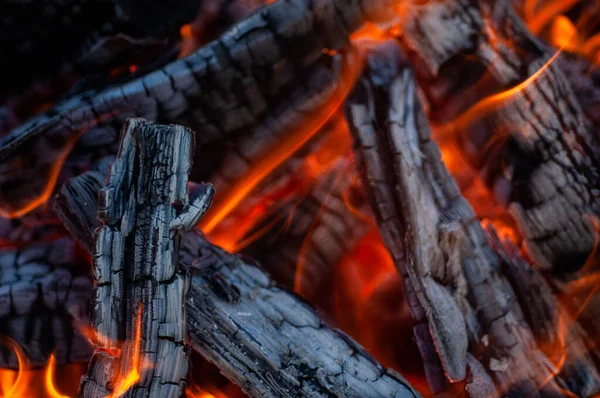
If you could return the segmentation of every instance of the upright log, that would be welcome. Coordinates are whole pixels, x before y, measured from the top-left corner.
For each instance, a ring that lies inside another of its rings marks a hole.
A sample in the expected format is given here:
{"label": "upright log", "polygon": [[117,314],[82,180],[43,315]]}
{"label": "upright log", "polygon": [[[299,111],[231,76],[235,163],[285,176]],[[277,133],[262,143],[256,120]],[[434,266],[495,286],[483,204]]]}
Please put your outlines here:
{"label": "upright log", "polygon": [[[106,185],[100,192],[98,218],[103,222],[94,239],[94,277],[96,282],[92,304],[92,322],[100,348],[94,355],[87,375],[82,380],[80,391],[82,397],[103,397],[110,393],[120,396],[180,397],[185,389],[188,367],[188,356],[186,340],[186,319],[184,302],[189,283],[186,270],[179,265],[180,234],[193,228],[209,205],[213,191],[209,185],[195,192],[197,196],[189,199],[187,181],[191,170],[194,141],[193,132],[182,127],[157,125],[138,119],[130,119],[125,123],[119,154],[111,169]],[[121,354],[116,358],[109,352],[119,349]]]}

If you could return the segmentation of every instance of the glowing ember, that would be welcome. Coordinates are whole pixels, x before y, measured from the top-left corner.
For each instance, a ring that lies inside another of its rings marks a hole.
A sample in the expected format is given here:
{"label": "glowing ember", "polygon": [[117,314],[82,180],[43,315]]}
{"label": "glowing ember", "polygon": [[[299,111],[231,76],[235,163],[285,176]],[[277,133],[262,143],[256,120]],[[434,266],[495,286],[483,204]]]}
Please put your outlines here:
{"label": "glowing ember", "polygon": [[22,397],[27,391],[27,377],[25,376],[26,362],[26,357],[20,346],[13,340],[5,336],[0,336],[0,343],[3,345],[8,347],[14,351],[18,362],[19,367],[17,371],[7,370],[0,370],[0,390],[2,393],[2,398],[15,398]]}
{"label": "glowing ember", "polygon": [[53,354],[52,354],[49,359],[45,374],[45,382],[46,388],[48,393],[51,398],[69,398],[69,397],[58,392],[54,384],[54,374],[55,370],[56,360]]}

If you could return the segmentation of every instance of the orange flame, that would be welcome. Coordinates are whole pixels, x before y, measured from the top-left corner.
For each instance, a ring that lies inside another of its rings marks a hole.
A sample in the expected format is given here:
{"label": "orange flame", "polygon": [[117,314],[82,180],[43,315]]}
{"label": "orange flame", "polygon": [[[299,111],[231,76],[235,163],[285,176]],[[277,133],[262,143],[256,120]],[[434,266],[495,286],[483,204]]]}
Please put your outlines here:
{"label": "orange flame", "polygon": [[[140,305],[136,318],[136,323],[134,333],[134,340],[130,342],[132,351],[131,360],[127,363],[121,366],[122,372],[124,368],[127,372],[124,376],[120,375],[119,376],[115,384],[115,388],[110,396],[112,398],[117,398],[125,393],[140,380],[142,371],[148,368],[142,365],[141,345],[142,341],[142,311],[143,305]],[[125,350],[121,350],[122,354]]]}
{"label": "orange flame", "polygon": [[557,0],[545,2],[542,6],[540,11],[536,13],[536,8],[539,8],[540,4],[540,0],[525,0],[524,9],[525,17],[529,28],[533,34],[539,34],[541,30],[557,16],[557,15],[562,14],[580,2],[580,0]]}
{"label": "orange flame", "polygon": [[0,370],[0,390],[3,394],[0,397],[3,398],[18,398],[24,396],[27,389],[27,379],[24,375],[26,364],[26,356],[25,354],[17,342],[10,338],[5,336],[0,336],[0,342],[14,351],[18,362],[18,371],[6,370]]}
{"label": "orange flame", "polygon": [[49,359],[45,374],[45,385],[50,398],[69,398],[69,397],[58,392],[58,391],[54,385],[54,376],[55,366],[56,360],[54,354],[51,354]]}
{"label": "orange flame", "polygon": [[487,97],[476,103],[476,104],[460,115],[451,123],[453,129],[459,129],[468,125],[473,120],[478,120],[486,116],[495,111],[509,101],[515,99],[516,96],[524,91],[530,85],[536,81],[551,65],[560,53],[562,48],[553,54],[548,61],[534,73],[521,83],[511,88],[496,94]]}
{"label": "orange flame", "polygon": [[221,199],[216,198],[211,209],[201,221],[200,228],[209,235],[221,221],[272,171],[286,160],[292,154],[304,145],[310,138],[315,135],[339,108],[350,91],[360,72],[362,62],[345,62],[342,71],[340,87],[334,91],[326,105],[305,120],[300,126],[289,133],[286,139],[278,147],[271,151],[243,175],[239,179],[228,192],[224,193]]}
{"label": "orange flame", "polygon": [[66,160],[79,136],[77,133],[76,135],[68,139],[63,148],[61,148],[60,152],[55,162],[50,166],[48,180],[44,188],[40,194],[19,208],[17,209],[10,209],[0,203],[0,217],[9,218],[16,218],[21,217],[47,202],[47,201],[52,194],[63,165]]}
{"label": "orange flame", "polygon": [[551,32],[551,43],[557,47],[562,48],[568,51],[576,51],[579,46],[579,39],[576,27],[571,21],[570,19],[562,15],[560,15],[554,19]]}
{"label": "orange flame", "polygon": [[228,398],[226,394],[216,391],[213,393],[207,391],[201,388],[192,381],[186,390],[186,396],[189,398]]}

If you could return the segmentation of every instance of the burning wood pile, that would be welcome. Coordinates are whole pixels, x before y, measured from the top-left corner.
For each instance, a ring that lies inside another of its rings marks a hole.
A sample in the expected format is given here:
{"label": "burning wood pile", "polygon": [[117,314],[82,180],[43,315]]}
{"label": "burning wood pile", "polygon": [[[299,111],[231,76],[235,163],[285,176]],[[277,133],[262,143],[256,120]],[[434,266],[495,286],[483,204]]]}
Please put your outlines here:
{"label": "burning wood pile", "polygon": [[315,0],[97,1],[11,1],[1,19],[4,68],[0,117],[0,397],[407,397],[428,396],[491,397],[591,397],[600,395],[600,273],[597,250],[600,207],[600,49],[600,3],[593,1],[523,0]]}

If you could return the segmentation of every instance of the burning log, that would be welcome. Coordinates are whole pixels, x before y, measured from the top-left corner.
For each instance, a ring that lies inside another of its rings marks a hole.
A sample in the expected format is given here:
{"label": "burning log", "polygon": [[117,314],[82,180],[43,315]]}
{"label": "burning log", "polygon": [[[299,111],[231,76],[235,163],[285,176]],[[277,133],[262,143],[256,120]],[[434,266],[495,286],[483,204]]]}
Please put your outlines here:
{"label": "burning log", "polygon": [[600,390],[600,377],[589,358],[572,357],[586,374],[579,381],[581,385],[567,386],[559,373],[561,364],[554,364],[537,345],[530,327],[525,321],[516,296],[509,282],[501,271],[499,258],[494,252],[474,212],[441,161],[438,147],[431,139],[429,128],[418,100],[412,74],[393,43],[387,43],[378,59],[369,61],[371,68],[348,101],[347,112],[373,208],[376,214],[382,236],[404,281],[404,289],[416,323],[414,331],[425,364],[428,380],[434,392],[464,388],[469,396],[524,395],[535,394],[539,391],[556,392],[562,387],[588,396]]}
{"label": "burning log", "polygon": [[[294,107],[294,100],[290,101],[290,91],[308,94],[314,83],[307,80],[313,78],[316,69],[331,69],[332,58],[322,52],[323,48],[338,49],[348,45],[349,34],[360,27],[365,20],[376,21],[390,18],[388,0],[383,0],[365,5],[360,2],[350,4],[336,0],[324,0],[312,8],[308,0],[296,0],[273,3],[234,26],[220,38],[188,56],[126,84],[109,88],[98,93],[85,93],[58,104],[48,112],[16,128],[0,140],[0,168],[3,179],[0,183],[3,195],[0,199],[1,209],[5,216],[19,216],[46,199],[54,187],[62,164],[80,135],[88,130],[88,142],[98,141],[110,146],[120,125],[127,117],[136,116],[152,120],[180,123],[203,132],[197,138],[199,143],[203,144],[225,136],[255,128],[270,115],[284,111],[283,106]],[[15,178],[24,175],[29,173],[31,177]]]}
{"label": "burning log", "polygon": [[[156,125],[137,119],[130,119],[124,126],[121,147],[104,189],[100,192],[98,217],[104,223],[96,233],[94,251],[94,269],[95,285],[93,302],[92,321],[100,349],[95,352],[87,375],[82,381],[80,392],[82,396],[105,396],[110,393],[120,396],[128,390],[128,396],[139,394],[160,397],[180,397],[184,391],[188,369],[188,355],[186,345],[186,320],[184,301],[189,281],[186,271],[179,266],[178,253],[180,234],[194,227],[208,206],[212,196],[212,188],[208,187],[197,191],[198,197],[188,200],[187,183],[188,175],[191,170],[193,147],[193,132],[182,127]],[[119,349],[121,358],[115,358],[109,351]]]}
{"label": "burning log", "polygon": [[[27,355],[30,363],[35,366],[45,364],[50,354],[54,353],[59,363],[88,361],[92,350],[86,339],[76,327],[87,323],[87,311],[92,283],[88,273],[89,267],[82,257],[78,255],[75,242],[71,238],[66,237],[43,242],[37,242],[21,248],[9,247],[0,250],[0,335],[9,336],[18,343]],[[0,359],[0,368],[18,368],[18,362],[12,351],[3,350]]]}
{"label": "burning log", "polygon": [[463,1],[434,1],[412,9],[413,13],[404,27],[402,39],[416,67],[416,76],[428,100],[432,119],[458,135],[463,152],[500,203],[506,206],[518,223],[528,252],[538,266],[561,273],[579,269],[594,250],[595,239],[593,226],[588,215],[600,215],[600,204],[596,190],[600,183],[599,170],[600,146],[596,132],[586,118],[567,79],[553,57],[549,58],[543,46],[531,35],[506,1],[481,1],[475,3]]}
{"label": "burning log", "polygon": [[208,212],[202,226],[208,234],[253,188],[259,187],[266,177],[296,151],[309,144],[311,139],[321,132],[323,126],[331,116],[340,106],[358,76],[360,59],[359,50],[352,49],[342,57],[338,55],[327,59],[331,64],[326,67],[318,67],[310,73],[309,85],[300,87],[291,92],[281,104],[274,106],[263,122],[252,129],[221,144],[228,149],[221,162],[222,167],[210,177],[217,191],[215,205]]}
{"label": "burning log", "polygon": [[[181,237],[180,262],[194,274],[186,303],[188,318],[188,330],[193,348],[218,366],[225,375],[254,397],[301,397],[330,395],[343,396],[398,397],[419,396],[403,378],[393,371],[382,367],[354,341],[340,331],[330,329],[311,307],[296,296],[275,285],[267,274],[258,266],[226,252],[208,242],[197,232],[189,232]],[[96,225],[93,206],[81,207],[82,214],[63,208],[76,201],[91,203],[101,185],[98,178],[90,177],[89,173],[75,178],[61,189],[62,200],[56,202],[63,217],[80,217],[77,221],[69,220],[73,235],[82,238],[85,246]],[[148,176],[142,172],[137,181],[146,181]],[[135,166],[121,161],[116,167]],[[96,362],[92,362],[92,369],[101,370]],[[136,185],[135,178],[129,182]],[[127,176],[130,169],[124,169]]]}

